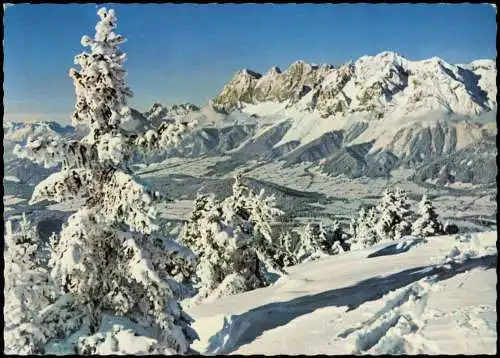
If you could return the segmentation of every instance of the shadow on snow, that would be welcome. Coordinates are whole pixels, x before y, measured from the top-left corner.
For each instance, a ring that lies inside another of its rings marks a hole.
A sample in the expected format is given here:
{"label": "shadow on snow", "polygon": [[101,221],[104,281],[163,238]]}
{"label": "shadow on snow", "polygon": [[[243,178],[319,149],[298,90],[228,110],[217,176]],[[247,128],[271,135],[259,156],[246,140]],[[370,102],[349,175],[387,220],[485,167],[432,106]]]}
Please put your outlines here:
{"label": "shadow on snow", "polygon": [[209,344],[205,354],[228,354],[236,350],[240,347],[253,341],[265,332],[287,324],[299,316],[307,314],[324,307],[348,307],[348,311],[354,310],[366,302],[376,300],[388,293],[430,276],[435,277],[435,282],[448,279],[458,274],[477,268],[488,269],[495,268],[497,264],[497,254],[471,259],[461,263],[453,262],[447,265],[438,265],[424,266],[405,270],[383,277],[379,276],[362,281],[353,286],[326,291],[322,293],[295,298],[287,302],[271,303],[250,310],[240,315],[233,315],[229,319],[225,318],[222,329],[209,339]]}
{"label": "shadow on snow", "polygon": [[426,243],[428,241],[423,238],[413,238],[413,239],[392,244],[381,249],[368,255],[367,258],[380,257],[378,256],[394,255],[402,253],[409,251],[411,247]]}

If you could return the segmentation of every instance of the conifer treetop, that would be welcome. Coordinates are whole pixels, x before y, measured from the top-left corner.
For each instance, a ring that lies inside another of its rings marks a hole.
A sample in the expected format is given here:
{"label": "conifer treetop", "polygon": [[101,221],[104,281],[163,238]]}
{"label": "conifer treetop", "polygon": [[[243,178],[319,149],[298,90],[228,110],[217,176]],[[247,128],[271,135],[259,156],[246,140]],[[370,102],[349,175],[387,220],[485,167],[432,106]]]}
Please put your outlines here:
{"label": "conifer treetop", "polygon": [[93,39],[86,35],[81,38],[81,45],[91,48],[91,54],[84,52],[75,56],[74,62],[81,67],[80,71],[71,68],[69,75],[74,81],[77,100],[72,118],[73,125],[85,124],[91,129],[88,138],[89,143],[94,143],[103,135],[108,133],[116,135],[117,127],[122,121],[122,117],[128,114],[130,110],[126,106],[126,98],[132,96],[132,92],[125,84],[126,71],[121,67],[127,56],[119,50],[118,45],[125,42],[125,38],[114,33],[117,21],[114,11],[101,8],[98,12],[100,19],[95,28],[96,32]]}

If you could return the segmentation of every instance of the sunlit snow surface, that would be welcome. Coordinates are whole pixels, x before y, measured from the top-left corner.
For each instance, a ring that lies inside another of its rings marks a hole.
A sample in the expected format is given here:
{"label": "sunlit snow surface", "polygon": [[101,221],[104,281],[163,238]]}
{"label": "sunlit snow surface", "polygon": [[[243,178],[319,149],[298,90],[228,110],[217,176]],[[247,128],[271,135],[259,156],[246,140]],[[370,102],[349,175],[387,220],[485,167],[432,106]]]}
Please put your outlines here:
{"label": "sunlit snow surface", "polygon": [[494,354],[496,350],[496,266],[497,262],[496,231],[478,234],[434,237],[424,239],[410,238],[400,243],[383,243],[370,248],[299,265],[289,269],[289,276],[282,278],[273,286],[222,299],[187,309],[195,320],[194,326],[201,338],[193,347],[205,354],[393,354]]}

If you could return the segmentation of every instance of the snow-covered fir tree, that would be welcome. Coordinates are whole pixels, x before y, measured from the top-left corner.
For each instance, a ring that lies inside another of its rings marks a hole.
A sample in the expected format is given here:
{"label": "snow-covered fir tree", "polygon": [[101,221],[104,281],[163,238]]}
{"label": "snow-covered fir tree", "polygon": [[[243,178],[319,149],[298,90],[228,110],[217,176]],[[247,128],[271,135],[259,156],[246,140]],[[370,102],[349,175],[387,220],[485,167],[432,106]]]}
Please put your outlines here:
{"label": "snow-covered fir tree", "polygon": [[272,246],[273,242],[273,234],[272,225],[276,223],[279,217],[285,213],[276,207],[276,200],[274,195],[269,196],[265,196],[265,192],[263,188],[257,196],[252,192],[249,202],[250,216],[250,220],[253,226],[253,230],[256,235],[255,239],[257,248],[266,251],[269,246]]}
{"label": "snow-covered fir tree", "polygon": [[419,204],[418,216],[417,220],[413,222],[412,229],[412,235],[417,236],[431,236],[440,235],[444,233],[443,224],[438,220],[438,216],[432,203],[425,194],[421,200]]}
{"label": "snow-covered fir tree", "polygon": [[86,203],[70,217],[60,233],[59,241],[51,259],[53,265],[52,274],[85,313],[91,333],[97,330],[104,312],[126,316],[156,330],[158,343],[157,354],[186,353],[195,335],[189,326],[190,320],[175,300],[169,282],[163,279],[164,273],[157,271],[152,263],[151,241],[158,226],[155,222],[155,203],[158,195],[136,180],[128,168],[127,162],[136,146],[150,147],[177,143],[181,134],[187,130],[187,126],[180,124],[165,127],[155,132],[147,132],[144,136],[128,135],[121,131],[120,125],[130,113],[125,100],[133,94],[125,84],[126,72],[122,65],[126,57],[117,47],[126,40],[114,32],[117,20],[114,11],[101,8],[98,12],[100,19],[93,39],[87,36],[82,37],[82,45],[90,47],[91,52],[77,55],[74,60],[82,69],[69,71],[75,86],[77,101],[72,119],[74,125],[83,125],[89,128],[88,135],[79,141],[60,142],[50,138],[29,138],[24,148],[16,150],[18,154],[49,166],[62,162],[62,169],[37,185],[30,202],[34,203],[46,200],[61,202],[83,198]]}
{"label": "snow-covered fir tree", "polygon": [[225,224],[221,204],[212,199],[210,203],[196,220],[187,223],[181,236],[188,246],[197,256],[196,272],[198,293],[195,301],[199,301],[209,296],[232,270],[233,263],[232,259],[238,246],[234,235],[234,230]]}
{"label": "snow-covered fir tree", "polygon": [[278,241],[274,236],[272,225],[282,213],[275,205],[275,200],[273,196],[265,196],[263,191],[257,194],[243,184],[241,174],[237,174],[233,186],[233,193],[222,201],[216,201],[212,195],[199,195],[195,201],[193,210],[188,221],[184,226],[181,233],[180,241],[191,249],[197,255],[197,266],[196,270],[198,293],[190,303],[197,303],[203,300],[249,290],[267,285],[269,271],[275,270],[281,272],[278,262]]}
{"label": "snow-covered fir tree", "polygon": [[368,208],[365,212],[360,215],[360,224],[358,228],[357,241],[357,246],[363,248],[371,246],[381,240],[377,233],[376,228],[378,221],[377,213],[376,209],[372,207],[373,208]]}
{"label": "snow-covered fir tree", "polygon": [[238,240],[246,243],[249,247],[253,247],[264,265],[261,265],[262,269],[281,272],[278,264],[275,260],[277,249],[278,241],[276,236],[273,232],[272,226],[284,212],[276,207],[276,201],[273,195],[266,197],[263,189],[257,194],[247,186],[243,184],[243,178],[240,172],[235,175],[232,195],[226,198],[222,203],[224,215],[227,225],[235,229],[235,234]]}
{"label": "snow-covered fir tree", "polygon": [[244,258],[253,256],[244,251],[251,251],[246,245],[246,241],[242,239],[246,233],[240,227],[240,230],[228,225],[228,220],[233,226],[239,217],[233,217],[224,214],[222,203],[218,201],[211,195],[199,195],[195,201],[193,210],[181,233],[181,242],[190,248],[196,255],[196,272],[195,285],[198,290],[197,294],[189,303],[195,304],[207,299],[214,299],[219,297],[249,290],[252,286],[258,273],[250,274],[247,267],[244,271],[240,271],[245,265],[239,262]]}
{"label": "snow-covered fir tree", "polygon": [[275,261],[282,267],[287,267],[292,266],[298,263],[297,253],[300,236],[294,231],[286,231],[281,233],[278,239],[277,251],[275,254]]}
{"label": "snow-covered fir tree", "polygon": [[349,245],[354,242],[357,235],[358,228],[359,224],[358,218],[360,217],[361,211],[361,209],[357,217],[352,217],[349,223],[348,238],[347,242],[348,244]]}
{"label": "snow-covered fir tree", "polygon": [[348,242],[350,246],[350,250],[360,249],[368,247],[373,245],[380,240],[376,230],[377,220],[378,220],[377,215],[375,208],[368,208],[362,207],[359,212],[358,217],[351,222],[350,231],[351,237]]}
{"label": "snow-covered fir tree", "polygon": [[297,251],[297,258],[299,262],[302,262],[316,259],[327,255],[327,252],[323,251],[320,235],[319,224],[314,224],[308,223],[305,227],[303,232],[301,233],[300,240]]}
{"label": "snow-covered fir tree", "polygon": [[237,173],[234,178],[234,182],[232,188],[232,194],[222,201],[222,208],[224,215],[224,219],[228,224],[230,226],[234,228],[240,236],[240,239],[244,241],[251,241],[251,236],[252,230],[250,220],[250,205],[249,201],[250,195],[250,189],[242,183],[242,173]]}
{"label": "snow-covered fir tree", "polygon": [[381,240],[397,240],[406,235],[411,234],[411,216],[412,214],[406,193],[397,187],[396,189],[387,189],[384,193],[380,201],[377,206],[377,209],[379,218],[376,227],[377,233]]}
{"label": "snow-covered fir tree", "polygon": [[202,220],[205,219],[216,205],[221,205],[215,201],[214,195],[202,194],[198,194],[194,202],[192,211],[187,221],[181,231],[179,238],[180,243],[188,247],[195,252],[200,252],[201,248],[199,239],[202,235],[201,231],[207,228],[202,225]]}
{"label": "snow-covered fir tree", "polygon": [[346,242],[346,238],[344,232],[341,227],[340,223],[338,221],[334,221],[332,225],[328,227],[324,227],[323,223],[320,223],[320,238],[325,237],[328,243],[327,251],[330,255],[334,255],[342,253],[348,250],[350,248]]}
{"label": "snow-covered fir tree", "polygon": [[47,331],[42,322],[40,312],[54,302],[57,297],[57,289],[50,278],[50,274],[40,256],[40,240],[34,228],[23,212],[19,231],[13,234],[12,223],[9,219],[6,223],[6,238],[7,249],[4,254],[5,265],[4,274],[5,285],[4,290],[4,314],[5,324],[4,328],[5,354],[44,354],[44,345],[51,336],[51,332]]}
{"label": "snow-covered fir tree", "polygon": [[319,240],[322,251],[331,255],[339,254],[348,250],[348,246],[345,241],[344,233],[338,221],[334,221],[332,225],[325,225],[321,221],[319,224]]}
{"label": "snow-covered fir tree", "polygon": [[260,258],[270,270],[276,270],[281,273],[281,268],[279,264],[275,259],[276,254],[279,250],[279,243],[277,239],[277,230],[272,228],[284,212],[277,207],[276,200],[274,195],[266,196],[263,188],[257,195],[251,190],[248,202],[250,213],[249,219],[252,227],[253,236],[252,245],[255,249],[257,254]]}
{"label": "snow-covered fir tree", "polygon": [[324,225],[322,221],[321,223],[320,221],[318,229],[319,230],[318,234],[318,238],[321,249],[325,252],[329,252],[332,244],[333,242],[332,238],[332,234],[329,229],[329,228]]}

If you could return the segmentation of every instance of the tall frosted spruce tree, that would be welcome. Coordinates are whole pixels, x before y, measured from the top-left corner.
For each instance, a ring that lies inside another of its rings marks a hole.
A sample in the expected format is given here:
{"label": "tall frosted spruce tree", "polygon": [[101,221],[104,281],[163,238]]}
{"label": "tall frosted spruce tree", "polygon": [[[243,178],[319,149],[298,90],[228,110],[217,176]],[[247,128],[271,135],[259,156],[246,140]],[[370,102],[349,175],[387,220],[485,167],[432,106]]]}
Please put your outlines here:
{"label": "tall frosted spruce tree", "polygon": [[73,125],[89,127],[88,134],[80,140],[63,141],[49,137],[29,138],[25,146],[16,150],[17,154],[49,167],[60,164],[60,171],[53,174],[36,186],[30,204],[46,200],[60,202],[75,200],[82,204],[64,225],[57,244],[52,254],[52,275],[59,280],[61,287],[72,295],[86,315],[91,333],[97,332],[104,312],[126,317],[144,326],[156,328],[158,345],[155,352],[162,354],[187,352],[195,334],[189,325],[190,320],[173,296],[168,281],[161,279],[164,275],[151,259],[154,251],[156,258],[162,248],[154,244],[154,233],[158,227],[155,223],[155,202],[159,196],[135,179],[127,165],[135,149],[150,150],[175,144],[188,129],[188,125],[180,123],[166,124],[154,131],[150,130],[143,135],[129,135],[120,129],[120,124],[128,119],[130,112],[126,104],[132,93],[125,83],[126,70],[122,66],[127,57],[117,47],[126,40],[114,32],[117,20],[114,11],[101,8],[94,38],[82,36],[81,44],[90,48],[90,53],[84,52],[75,57],[75,64],[80,65],[80,70],[70,69],[70,75],[74,82],[77,102],[72,118]]}

